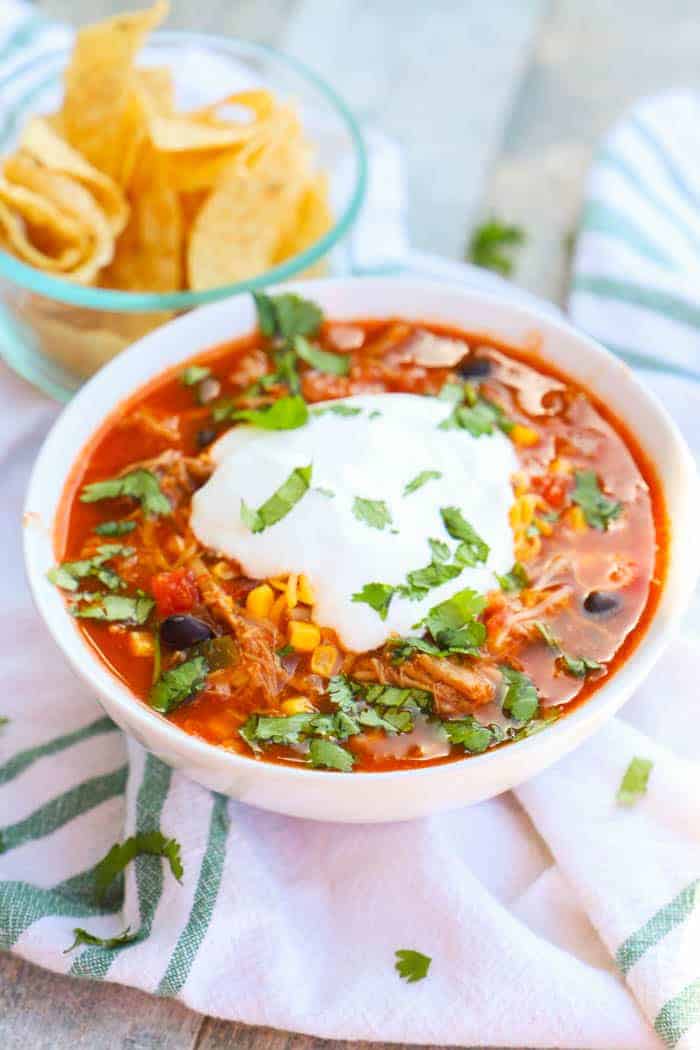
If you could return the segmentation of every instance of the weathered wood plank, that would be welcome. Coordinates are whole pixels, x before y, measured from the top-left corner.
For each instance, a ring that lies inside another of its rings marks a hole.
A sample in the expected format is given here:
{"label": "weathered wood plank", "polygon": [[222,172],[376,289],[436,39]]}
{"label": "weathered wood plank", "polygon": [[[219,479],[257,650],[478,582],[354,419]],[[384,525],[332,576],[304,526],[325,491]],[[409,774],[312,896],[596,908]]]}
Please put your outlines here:
{"label": "weathered wood plank", "polygon": [[77,980],[44,971],[10,955],[0,954],[0,1045],[3,1050],[144,1050],[193,1050],[204,1019],[175,1002],[162,1000],[122,986]]}

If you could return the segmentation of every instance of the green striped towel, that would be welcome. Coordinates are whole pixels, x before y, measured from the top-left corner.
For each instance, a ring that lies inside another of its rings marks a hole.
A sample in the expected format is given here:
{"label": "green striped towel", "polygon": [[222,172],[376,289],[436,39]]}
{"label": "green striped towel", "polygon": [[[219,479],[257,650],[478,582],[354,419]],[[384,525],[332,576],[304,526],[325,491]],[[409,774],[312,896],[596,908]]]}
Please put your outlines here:
{"label": "green striped towel", "polygon": [[[695,642],[679,640],[632,702],[585,747],[518,791],[464,811],[404,825],[352,826],[314,824],[256,811],[198,788],[125,739],[68,670],[32,609],[21,567],[19,518],[28,472],[56,408],[8,372],[0,370],[0,562],[4,601],[0,610],[3,688],[0,714],[10,719],[0,732],[0,946],[53,971],[132,985],[217,1016],[337,1038],[440,1044],[635,1050],[700,1046],[700,815]],[[700,152],[699,121],[664,120],[660,107],[658,119],[679,133],[653,153],[626,153],[630,121],[616,133],[595,172],[579,250],[572,309],[581,323],[629,355],[642,356],[645,372],[698,447],[700,388],[681,376],[697,370],[700,341],[694,333],[691,258],[665,231],[683,227],[688,205],[658,155],[688,174]],[[133,834],[158,830],[180,842],[184,872],[179,883],[163,859],[141,855],[98,901],[93,868],[114,843]],[[523,296],[488,274],[415,253],[377,263],[378,251],[370,264]],[[18,45],[38,52],[64,31],[45,28],[21,7],[6,0],[0,16],[0,57],[11,63]],[[632,809],[617,807],[614,796],[623,770],[635,754],[655,760],[648,795]],[[394,951],[415,947],[434,958],[428,979],[415,986],[401,983],[393,969]],[[112,938],[129,926],[138,939],[118,948],[87,945],[68,953],[76,926]],[[374,181],[386,200],[386,164],[397,170],[395,151],[378,137],[373,144]],[[386,210],[368,215],[363,244],[401,244],[400,230],[385,239]],[[607,173],[624,168],[608,157],[623,157],[631,190],[608,195]],[[669,297],[685,306],[682,320],[659,307]],[[665,327],[667,339],[644,341],[649,323]],[[652,240],[672,261],[649,260]],[[624,325],[610,321],[624,308]]]}

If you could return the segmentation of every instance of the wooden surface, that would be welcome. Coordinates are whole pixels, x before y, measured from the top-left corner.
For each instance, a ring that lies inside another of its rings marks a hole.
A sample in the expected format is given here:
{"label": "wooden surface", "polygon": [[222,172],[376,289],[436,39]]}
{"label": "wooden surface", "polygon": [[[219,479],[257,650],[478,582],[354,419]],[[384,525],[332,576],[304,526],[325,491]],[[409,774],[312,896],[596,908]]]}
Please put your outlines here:
{"label": "wooden surface", "polygon": [[[331,80],[361,117],[386,129],[403,144],[410,201],[407,220],[413,245],[459,259],[474,221],[492,212],[522,225],[528,234],[515,277],[532,291],[563,302],[567,277],[566,235],[575,227],[585,175],[596,142],[632,99],[666,87],[700,85],[700,23],[696,0],[503,0],[431,0],[430,4],[383,0],[172,0],[172,25],[244,36],[288,49]],[[80,982],[52,975],[7,955],[0,957],[0,1047],[4,1050],[320,1050],[348,1045],[203,1018],[179,1005],[115,985]],[[38,6],[49,16],[78,23],[134,5],[104,0],[42,0]]]}

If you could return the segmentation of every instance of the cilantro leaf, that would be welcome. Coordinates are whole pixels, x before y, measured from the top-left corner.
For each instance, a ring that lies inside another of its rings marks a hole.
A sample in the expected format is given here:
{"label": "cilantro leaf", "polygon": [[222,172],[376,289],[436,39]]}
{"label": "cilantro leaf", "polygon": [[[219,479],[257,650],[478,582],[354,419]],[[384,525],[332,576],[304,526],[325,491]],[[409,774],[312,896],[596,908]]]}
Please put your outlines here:
{"label": "cilantro leaf", "polygon": [[329,413],[343,417],[354,417],[361,414],[362,410],[360,407],[347,405],[341,402],[337,404],[333,404],[320,408],[316,408],[312,409],[312,414],[317,417],[321,417]]}
{"label": "cilantro leaf", "polygon": [[351,772],[355,761],[354,757],[349,751],[330,741],[322,739],[313,739],[310,744],[309,751],[310,764],[315,768],[321,767],[342,772]]}
{"label": "cilantro leaf", "polygon": [[437,395],[439,400],[455,404],[463,403],[464,398],[464,384],[460,382],[454,382],[446,381]]}
{"label": "cilantro leaf", "polygon": [[525,241],[525,234],[522,228],[515,225],[507,224],[495,217],[491,217],[474,230],[469,243],[468,252],[468,259],[477,265],[497,272],[508,277],[513,269],[512,253]]}
{"label": "cilantro leaf", "polygon": [[525,569],[520,562],[515,562],[513,566],[509,572],[503,575],[495,574],[501,590],[507,593],[516,592],[528,587],[530,583],[529,578]]}
{"label": "cilantro leaf", "polygon": [[98,535],[112,537],[118,537],[132,532],[136,527],[136,522],[131,520],[123,520],[119,521],[110,521],[104,522],[96,526],[94,530]]}
{"label": "cilantro leaf", "polygon": [[426,710],[430,708],[432,701],[432,697],[429,691],[417,688],[407,688],[376,683],[368,684],[362,687],[363,699],[369,704],[376,704],[382,707],[404,707],[408,705],[413,705],[419,709]]}
{"label": "cilantro leaf", "polygon": [[462,565],[471,566],[487,560],[490,548],[465,518],[457,507],[445,507],[440,510],[441,516],[447,532],[452,538],[462,541],[456,552],[456,558]]}
{"label": "cilantro leaf", "polygon": [[140,504],[145,514],[156,516],[171,515],[171,505],[161,490],[157,477],[150,471],[143,468],[138,468],[120,477],[91,483],[83,488],[80,498],[81,502],[90,503],[108,499],[125,497],[136,499]]}
{"label": "cilantro leaf", "polygon": [[574,657],[565,652],[549,626],[541,621],[535,621],[534,625],[548,646],[557,656],[557,661],[571,677],[585,678],[589,673],[603,669],[603,664],[583,656]]}
{"label": "cilantro leaf", "polygon": [[328,498],[335,498],[335,492],[328,488],[321,486],[315,486],[313,490]]}
{"label": "cilantro leaf", "polygon": [[103,938],[91,933],[83,928],[74,928],[75,941],[63,953],[67,954],[74,950],[81,945],[91,945],[98,946],[109,949],[114,949],[131,943],[138,939],[140,932],[130,934],[130,927],[127,927],[122,933],[114,937],[108,938]]}
{"label": "cilantro leaf", "polygon": [[354,703],[356,694],[359,690],[359,685],[344,675],[336,675],[330,678],[328,685],[328,692],[331,700],[341,708],[350,708]]}
{"label": "cilantro leaf", "polygon": [[295,468],[279,488],[257,509],[250,508],[241,499],[241,518],[253,533],[258,533],[275,524],[285,517],[303,497],[309,489],[312,472],[312,463],[305,467]]}
{"label": "cilantro leaf", "polygon": [[435,480],[443,478],[442,472],[434,470],[423,470],[404,486],[403,495],[406,496],[418,490],[429,481],[435,479]]}
{"label": "cilantro leaf", "polygon": [[400,977],[410,983],[416,982],[423,979],[427,976],[432,960],[430,957],[416,950],[404,949],[400,949],[395,952],[396,957],[395,968]]}
{"label": "cilantro leaf", "polygon": [[575,487],[572,493],[572,501],[581,507],[588,525],[601,531],[606,531],[610,522],[616,519],[622,512],[622,504],[605,496],[600,489],[596,473],[590,470],[575,471]]}
{"label": "cilantro leaf", "polygon": [[95,888],[98,901],[103,900],[109,886],[131,861],[142,855],[150,855],[164,857],[168,862],[172,873],[177,880],[181,881],[183,872],[179,843],[173,838],[167,838],[158,830],[134,835],[120,843],[116,843],[94,869]]}
{"label": "cilantro leaf", "polygon": [[646,794],[650,774],[653,767],[653,760],[639,757],[634,757],[630,762],[622,778],[616,797],[618,803],[624,805],[632,805]]}
{"label": "cilantro leaf", "polygon": [[313,368],[320,372],[340,376],[346,376],[350,369],[350,356],[325,351],[310,343],[303,336],[299,335],[294,338],[294,349],[297,355]]}
{"label": "cilantro leaf", "polygon": [[502,703],[503,711],[513,719],[522,722],[529,722],[536,714],[539,702],[536,688],[528,676],[506,665],[501,665],[501,671],[506,689]]}
{"label": "cilantro leaf", "polygon": [[134,597],[119,595],[109,594],[90,596],[95,599],[91,604],[72,608],[71,613],[76,618],[94,619],[109,622],[120,622],[135,626],[144,624],[148,619],[155,603],[152,599],[146,596],[138,596]]}
{"label": "cilantro leaf", "polygon": [[511,741],[516,741],[527,738],[540,732],[555,722],[562,716],[563,712],[561,708],[557,707],[550,707],[543,710],[541,715],[529,721],[529,722],[515,730],[511,727],[507,732],[507,739]]}
{"label": "cilantro leaf", "polygon": [[422,623],[426,626],[435,640],[439,645],[441,637],[447,633],[457,631],[469,624],[485,609],[486,599],[471,588],[466,588],[453,595],[448,599],[431,608]]}
{"label": "cilantro leaf", "polygon": [[354,602],[366,603],[377,612],[382,620],[386,620],[390,604],[396,592],[396,588],[392,585],[376,582],[372,582],[364,585],[360,591],[353,594],[351,600]]}
{"label": "cilantro leaf", "polygon": [[434,557],[430,564],[420,569],[410,571],[406,577],[408,586],[402,586],[398,589],[400,594],[410,600],[421,600],[429,590],[438,587],[456,577],[462,572],[462,565],[449,564]]}
{"label": "cilantro leaf", "polygon": [[443,721],[441,725],[451,744],[463,746],[466,751],[476,754],[486,751],[492,744],[504,739],[504,735],[500,727],[481,724],[472,716],[468,716],[462,719],[451,721]]}
{"label": "cilantro leaf", "polygon": [[149,692],[148,703],[157,711],[166,714],[205,688],[208,666],[203,656],[197,656],[162,673]]}
{"label": "cilantro leaf", "polygon": [[262,429],[271,430],[285,430],[299,428],[307,423],[309,414],[307,404],[301,396],[297,395],[280,397],[266,408],[258,409],[239,409],[231,408],[222,418],[249,423]]}
{"label": "cilantro leaf", "polygon": [[258,317],[258,324],[263,335],[268,338],[278,337],[287,342],[293,341],[296,336],[314,336],[322,324],[323,315],[318,305],[293,293],[286,293],[276,296],[270,296],[257,291],[253,295]]}
{"label": "cilantro leaf", "polygon": [[73,592],[77,591],[79,581],[93,576],[111,590],[116,590],[124,586],[124,582],[113,570],[104,568],[105,563],[118,556],[127,557],[134,553],[134,548],[113,544],[106,544],[97,548],[97,553],[91,558],[70,562],[65,562],[51,569],[47,575],[48,579],[59,588]]}
{"label": "cilantro leaf", "polygon": [[182,383],[186,386],[190,387],[195,385],[211,375],[211,368],[205,366],[191,365],[186,368],[181,374],[180,378]]}
{"label": "cilantro leaf", "polygon": [[385,501],[381,500],[373,500],[355,496],[353,503],[352,510],[355,518],[372,528],[382,530],[388,525],[392,524],[392,517]]}
{"label": "cilantro leaf", "polygon": [[246,731],[244,738],[248,741],[252,736],[257,742],[275,743],[289,746],[299,743],[306,731],[310,730],[315,716],[314,712],[304,712],[293,715],[283,716],[272,716],[254,715],[249,718],[244,727]]}

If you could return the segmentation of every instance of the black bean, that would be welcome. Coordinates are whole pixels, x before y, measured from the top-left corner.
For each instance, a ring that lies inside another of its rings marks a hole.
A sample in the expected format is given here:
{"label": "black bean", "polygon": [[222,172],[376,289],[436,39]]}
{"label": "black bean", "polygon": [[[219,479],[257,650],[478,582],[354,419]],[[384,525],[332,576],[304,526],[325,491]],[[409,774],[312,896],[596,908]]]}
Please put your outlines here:
{"label": "black bean", "polygon": [[190,615],[177,614],[168,617],[160,624],[160,639],[167,646],[174,649],[186,649],[198,643],[213,638],[213,630],[203,621]]}
{"label": "black bean", "polygon": [[197,432],[196,441],[198,448],[202,449],[208,446],[217,436],[217,431],[213,428],[203,428]]}
{"label": "black bean", "polygon": [[591,615],[602,616],[610,614],[616,611],[620,608],[621,602],[617,595],[610,593],[594,590],[587,595],[583,603],[585,611]]}
{"label": "black bean", "polygon": [[475,378],[484,378],[491,374],[492,364],[489,358],[484,356],[477,356],[470,354],[461,361],[457,368],[457,372],[461,377],[466,379]]}

